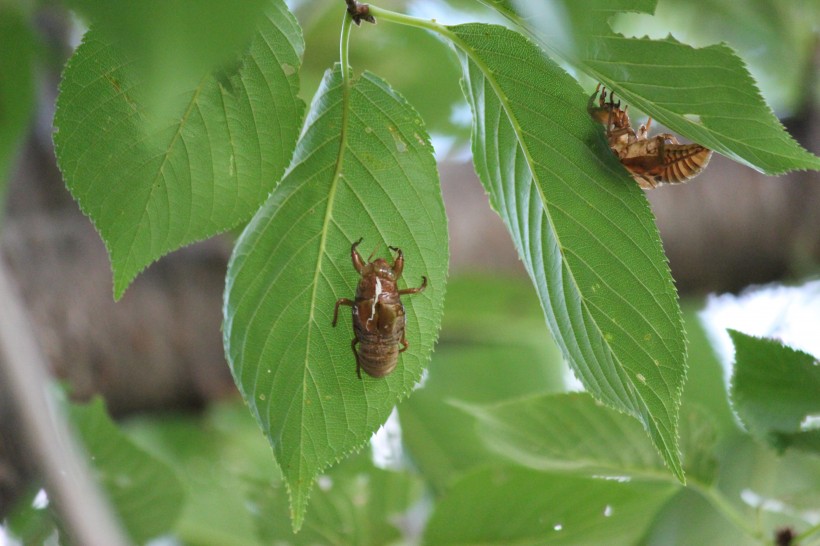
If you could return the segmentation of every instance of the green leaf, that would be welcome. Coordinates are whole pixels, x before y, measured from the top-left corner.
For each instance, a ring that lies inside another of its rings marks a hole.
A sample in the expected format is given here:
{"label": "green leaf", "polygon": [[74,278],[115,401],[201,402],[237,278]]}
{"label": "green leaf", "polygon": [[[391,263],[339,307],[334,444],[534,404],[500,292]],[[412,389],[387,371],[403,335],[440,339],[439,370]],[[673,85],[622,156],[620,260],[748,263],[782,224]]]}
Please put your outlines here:
{"label": "green leaf", "polygon": [[629,36],[646,36],[660,40],[671,34],[684,37],[687,43],[696,46],[725,42],[731,45],[748,66],[763,95],[776,113],[795,112],[801,108],[801,102],[809,99],[813,90],[806,82],[816,39],[815,24],[820,18],[820,4],[812,0],[799,0],[795,2],[783,2],[779,0],[746,0],[739,2],[726,2],[722,0],[694,0],[687,2],[660,2],[655,10],[654,2],[648,9],[654,14],[620,14],[611,20],[613,30]]}
{"label": "green leaf", "polygon": [[495,209],[505,222],[535,286],[552,334],[588,391],[605,403],[640,420],[671,470],[683,480],[677,445],[677,415],[685,373],[685,343],[681,316],[676,294],[653,218],[644,196],[611,153],[600,129],[586,111],[587,97],[575,81],[521,35],[499,26],[467,25],[450,28],[462,54],[465,92],[474,112],[473,152],[476,169]]}
{"label": "green leaf", "polygon": [[488,448],[516,463],[538,470],[581,470],[587,473],[605,473],[618,476],[626,474],[668,479],[662,462],[637,421],[601,405],[586,393],[569,393],[522,398],[498,404],[484,405],[457,403],[458,407],[477,418],[479,434]]}
{"label": "green leaf", "polygon": [[424,543],[430,545],[486,545],[587,544],[630,545],[638,543],[656,513],[675,490],[675,486],[639,482],[623,483],[618,481],[539,472],[516,468],[483,469],[467,476],[455,484],[450,493],[439,502],[426,530]]}
{"label": "green leaf", "polygon": [[702,485],[711,485],[716,478],[718,462],[715,455],[719,434],[716,421],[710,413],[709,409],[692,404],[684,404],[681,412],[682,416],[680,437],[683,456],[683,465],[688,477]]}
{"label": "green leaf", "polygon": [[[748,533],[742,528],[732,524],[708,499],[693,489],[686,488],[670,499],[656,515],[645,537],[639,544],[650,546],[687,545],[721,545],[744,546],[760,546],[767,543]],[[748,521],[755,521],[756,515],[747,511]],[[739,498],[739,493],[731,498]]]}
{"label": "green leaf", "polygon": [[[538,470],[558,470],[583,473],[590,475],[634,476],[642,479],[669,480],[669,475],[664,470],[663,463],[639,425],[634,419],[603,406],[586,393],[564,393],[522,397],[494,404],[478,404],[451,400],[453,405],[475,418],[477,431],[487,449],[512,462]],[[714,480],[716,465],[714,451],[717,438],[717,431],[709,415],[694,405],[683,412],[681,436],[683,455],[683,467],[689,477],[698,481],[702,485],[709,484]]]}
{"label": "green leaf", "polygon": [[203,546],[245,546],[264,543],[258,540],[257,517],[265,516],[283,524],[288,531],[286,498],[277,511],[259,515],[251,490],[264,486],[273,494],[285,498],[284,485],[273,461],[269,444],[259,432],[258,426],[243,404],[231,403],[211,405],[203,415],[174,415],[148,416],[128,421],[126,430],[135,441],[174,469],[185,489],[187,502],[172,534],[182,543]]}
{"label": "green leaf", "polygon": [[[271,444],[290,491],[294,529],[300,528],[313,478],[324,468],[362,446],[387,417],[397,401],[411,391],[428,361],[441,321],[448,256],[446,221],[433,152],[420,118],[406,102],[377,77],[368,73],[345,86],[339,66],[328,72],[312,104],[306,126],[287,175],[241,235],[229,265],[224,308],[224,343],[234,378]],[[423,293],[406,297],[408,350],[401,354],[398,369],[384,379],[358,378],[351,346],[352,331],[349,313],[341,313],[337,329],[331,326],[336,299],[353,297],[359,277],[350,261],[350,245],[362,236],[367,247],[390,245],[402,248],[405,257],[404,282],[417,287],[425,275],[430,283]]]}
{"label": "green leaf", "polygon": [[483,444],[475,430],[473,418],[451,404],[453,399],[476,404],[489,404],[528,394],[559,391],[565,388],[564,375],[567,371],[559,350],[548,336],[543,335],[543,314],[538,303],[532,296],[532,285],[524,278],[473,278],[455,277],[448,282],[442,333],[423,385],[398,406],[402,433],[402,443],[414,465],[437,491],[445,491],[455,476],[475,467],[497,459]]}
{"label": "green leaf", "polygon": [[212,67],[232,63],[235,52],[249,43],[266,8],[271,5],[271,0],[245,0],[241,2],[225,2],[221,0],[199,0],[193,3],[176,0],[142,0],[136,3],[125,0],[66,0],[65,4],[82,14],[106,39],[117,52],[117,56],[132,61],[129,68],[146,84],[144,94],[147,104],[160,109],[171,98],[196,86],[203,73],[210,71]]}
{"label": "green leaf", "polygon": [[295,538],[285,517],[271,517],[272,514],[286,514],[287,500],[281,489],[274,489],[262,482],[250,488],[250,496],[259,508],[256,518],[261,544],[285,544],[310,545],[325,544],[342,545],[346,544],[365,545],[403,544],[401,540],[408,529],[413,529],[412,515],[407,514],[413,504],[421,499],[423,488],[420,479],[410,474],[375,468],[368,453],[364,452],[342,463],[320,477],[317,490],[312,497],[312,511],[306,518],[304,526]]}
{"label": "green leaf", "polygon": [[304,104],[298,97],[298,69],[303,46],[299,27],[281,0],[274,0],[251,45],[232,68],[202,76],[196,87],[181,95],[182,105],[173,115],[161,116],[145,107],[145,96],[150,90],[98,29],[90,29],[65,70],[57,103],[54,138],[59,165],[70,191],[101,234],[113,263],[115,297],[119,299],[135,275],[157,258],[184,245],[220,233],[249,219],[277,182],[288,163],[297,138]]}
{"label": "green leaf", "polygon": [[[426,379],[422,387],[398,407],[402,431],[402,442],[415,466],[436,489],[444,490],[454,477],[474,467],[496,458],[483,444],[474,429],[472,418],[452,405],[452,398],[475,401],[498,400],[515,394],[537,392],[556,386],[549,376],[549,353],[540,353],[533,347],[510,344],[451,345],[444,337],[438,344]],[[448,285],[448,301],[451,294]]]}
{"label": "green leaf", "polygon": [[43,506],[39,501],[40,489],[35,486],[19,496],[14,504],[3,517],[2,524],[5,533],[13,544],[47,544],[50,537],[59,537],[62,531],[58,526],[59,522],[58,517],[53,505]]}
{"label": "green leaf", "polygon": [[785,346],[774,340],[756,338],[734,330],[728,330],[735,346],[736,360],[731,388],[731,396],[734,407],[743,422],[755,436],[762,438],[781,451],[791,447],[820,453],[820,428],[804,430],[802,423],[807,417],[820,415],[820,363],[811,355]]}
{"label": "green leaf", "polygon": [[132,443],[109,418],[101,398],[86,405],[70,405],[69,410],[72,421],[91,459],[92,464],[101,483],[130,537],[139,544],[153,537],[168,532],[182,511],[184,495],[180,482],[170,468]]}
{"label": "green leaf", "polygon": [[732,434],[738,431],[737,421],[730,407],[724,374],[724,370],[710,341],[698,315],[703,310],[703,302],[699,300],[683,301],[682,305],[688,344],[688,367],[682,407],[684,411],[688,405],[700,408],[708,414],[721,434]]}
{"label": "green leaf", "polygon": [[[572,52],[558,44],[559,53],[587,74],[614,90],[628,103],[678,133],[741,163],[771,175],[798,169],[820,169],[820,159],[804,149],[788,134],[763,99],[744,63],[725,43],[696,49],[669,36],[665,39],[629,38],[611,31],[608,20],[618,11],[654,12],[656,0],[626,0],[615,3],[609,0],[564,1],[574,31],[575,47]],[[533,6],[519,2],[523,15],[535,15],[524,24],[536,27],[536,32],[550,28],[553,22],[533,13]],[[545,46],[555,48],[555,42],[543,35]]]}
{"label": "green leaf", "polygon": [[369,449],[337,465],[319,478],[319,485],[311,498],[312,507],[299,534],[294,536],[289,519],[287,492],[270,454],[270,447],[245,405],[233,402],[210,407],[203,416],[180,415],[140,418],[138,422],[129,422],[126,428],[135,439],[175,469],[188,493],[189,502],[173,536],[182,543],[203,546],[239,546],[281,544],[305,545],[328,544],[390,544],[405,531],[408,512],[419,500],[422,493],[422,482],[412,474],[377,469],[370,460]]}
{"label": "green leaf", "polygon": [[[649,544],[718,544],[759,545],[765,543],[761,537],[772,537],[776,529],[789,526],[800,534],[816,525],[816,507],[820,505],[820,458],[793,449],[780,456],[767,446],[744,434],[735,434],[721,440],[714,451],[720,462],[719,479],[710,487],[687,488],[658,515]],[[692,493],[697,493],[707,504],[693,497]],[[739,538],[732,537],[739,530],[743,533]]]}
{"label": "green leaf", "polygon": [[28,125],[34,107],[34,83],[33,79],[34,41],[30,24],[14,3],[0,3],[0,51],[4,52],[0,57],[0,217],[4,208],[3,203],[7,178],[11,175],[11,170],[15,156]]}

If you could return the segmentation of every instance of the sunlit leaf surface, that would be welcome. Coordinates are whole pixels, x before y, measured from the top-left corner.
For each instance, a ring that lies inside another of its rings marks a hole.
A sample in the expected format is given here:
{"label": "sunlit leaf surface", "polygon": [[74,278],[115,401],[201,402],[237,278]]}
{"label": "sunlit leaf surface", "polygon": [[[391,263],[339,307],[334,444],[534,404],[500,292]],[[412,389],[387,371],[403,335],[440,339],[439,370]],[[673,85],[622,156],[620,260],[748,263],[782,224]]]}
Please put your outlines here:
{"label": "sunlit leaf surface", "polygon": [[820,413],[820,364],[816,358],[808,354],[783,345],[775,340],[756,338],[731,329],[730,334],[735,345],[736,359],[731,391],[733,405],[740,417],[753,434],[765,439],[775,447],[781,450],[791,446],[820,453],[820,429],[803,427],[804,420]]}
{"label": "sunlit leaf surface", "polygon": [[637,483],[622,483],[618,481],[539,472],[518,468],[491,468],[472,473],[455,483],[450,493],[439,502],[425,532],[425,545],[535,545],[539,544],[574,545],[604,544],[611,545],[631,545],[638,542],[656,513],[676,488],[667,484]]}
{"label": "sunlit leaf surface", "polygon": [[298,97],[298,68],[303,47],[300,28],[281,0],[275,0],[248,49],[228,68],[203,75],[195,87],[174,98],[175,110],[164,116],[146,108],[147,87],[130,61],[122,58],[103,33],[91,28],[70,61],[63,75],[54,123],[57,159],[69,190],[95,225],[107,247],[114,272],[114,295],[120,297],[134,277],[157,258],[186,244],[212,236],[248,220],[274,186],[289,162],[301,122],[303,103]]}
{"label": "sunlit leaf surface", "polygon": [[[236,382],[272,444],[290,492],[295,529],[300,526],[313,479],[323,469],[362,446],[388,416],[396,402],[413,388],[427,363],[440,326],[448,258],[447,227],[433,152],[418,114],[382,80],[367,72],[346,87],[339,66],[328,72],[313,102],[289,172],[240,237],[229,267],[224,310],[225,347]],[[331,326],[336,299],[353,297],[359,277],[351,263],[350,246],[363,237],[362,249],[380,247],[376,254],[387,257],[386,245],[401,247],[406,260],[400,287],[421,285],[423,275],[429,279],[428,289],[419,294],[406,296],[408,350],[400,355],[398,368],[384,379],[358,378],[350,341],[353,337],[349,307],[341,307],[338,328]]]}

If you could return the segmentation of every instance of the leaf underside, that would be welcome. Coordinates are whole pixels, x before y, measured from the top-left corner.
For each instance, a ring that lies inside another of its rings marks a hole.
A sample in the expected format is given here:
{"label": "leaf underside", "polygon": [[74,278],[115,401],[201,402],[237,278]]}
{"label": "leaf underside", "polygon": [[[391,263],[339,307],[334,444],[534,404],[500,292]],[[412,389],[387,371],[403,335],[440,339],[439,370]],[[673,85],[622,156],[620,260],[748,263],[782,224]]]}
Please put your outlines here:
{"label": "leaf underside", "polygon": [[[591,476],[629,476],[639,479],[668,482],[669,478],[661,459],[637,421],[602,405],[586,393],[560,393],[521,397],[494,404],[481,404],[458,402],[451,403],[476,419],[476,430],[487,449],[514,463],[541,471],[566,471]],[[714,451],[717,434],[713,421],[705,410],[693,405],[682,410],[680,437],[687,480],[693,479],[702,484],[709,484],[713,481],[715,468]]]}
{"label": "leaf underside", "polygon": [[285,171],[297,138],[304,105],[298,97],[298,72],[303,47],[301,30],[281,0],[273,0],[251,44],[234,65],[203,77],[197,86],[174,98],[174,114],[162,116],[145,108],[149,91],[132,62],[123,58],[102,32],[92,27],[71,59],[63,75],[54,123],[57,159],[69,190],[95,225],[108,249],[114,275],[114,296],[119,298],[139,271],[163,255],[189,243],[220,233],[249,219]]}
{"label": "leaf underside", "polygon": [[169,532],[182,511],[185,497],[182,485],[172,469],[135,445],[117,427],[107,414],[102,399],[97,399],[86,405],[68,405],[68,412],[90,458],[98,479],[130,537],[138,543],[145,543],[150,539]]}
{"label": "leaf underside", "polygon": [[490,405],[458,404],[461,408],[477,419],[477,429],[485,444],[489,449],[514,462],[538,470],[571,470],[582,471],[586,474],[608,474],[618,476],[634,473],[643,474],[659,474],[665,467],[637,421],[601,405],[585,392],[533,396]]}
{"label": "leaf underside", "polygon": [[728,330],[735,346],[736,360],[731,387],[731,396],[734,407],[743,422],[755,436],[765,440],[780,451],[792,447],[820,454],[820,429],[804,429],[802,425],[806,418],[820,414],[820,363],[811,355],[783,345],[776,340],[756,338],[733,330]]}
{"label": "leaf underside", "polygon": [[[698,48],[679,42],[672,35],[662,40],[626,37],[613,32],[609,23],[614,13],[626,11],[653,14],[657,0],[628,0],[617,2],[609,0],[574,0],[564,4],[574,35],[574,46],[554,49],[582,70],[611,89],[629,104],[681,135],[766,174],[774,175],[793,170],[820,169],[820,159],[803,148],[789,135],[762,97],[743,60],[725,43]],[[523,25],[533,28],[548,48],[556,43],[545,35],[553,23],[535,12],[531,3],[517,2],[521,15],[532,15]],[[506,15],[522,23],[510,10],[504,10]]]}
{"label": "leaf underside", "polygon": [[675,485],[642,482],[622,483],[616,481],[545,472],[538,472],[518,467],[483,469],[469,474],[454,484],[448,493],[439,503],[425,531],[424,543],[431,545],[477,544],[488,545],[535,545],[539,544],[574,545],[598,544],[627,545],[638,543],[658,511],[675,491]]}
{"label": "leaf underside", "polygon": [[[762,98],[754,81],[742,61],[725,43],[697,49],[669,37],[663,41],[644,39],[627,39],[620,37],[606,37],[596,42],[597,57],[582,60],[590,73],[619,93],[628,102],[676,132],[732,159],[769,175],[774,175],[797,169],[820,169],[820,159],[804,149],[790,136]],[[628,69],[620,63],[618,59],[629,59]]]}
{"label": "leaf underside", "polygon": [[[311,105],[306,126],[286,176],[243,233],[236,246],[229,268],[224,311],[224,342],[234,378],[271,443],[289,489],[294,529],[301,525],[313,479],[323,469],[362,446],[388,416],[396,402],[414,387],[427,363],[440,325],[448,257],[446,221],[432,148],[420,119],[407,103],[376,76],[365,73],[346,89],[339,66],[327,73]],[[381,245],[378,255],[387,257],[386,244],[403,249],[406,263],[400,287],[420,285],[422,276],[429,278],[428,288],[420,294],[402,297],[407,313],[408,350],[400,355],[398,368],[385,378],[356,377],[349,307],[341,307],[338,328],[331,327],[335,300],[354,297],[358,276],[350,261],[350,245],[363,236],[363,250]]]}
{"label": "leaf underside", "polygon": [[578,377],[596,398],[640,420],[669,467],[682,480],[677,441],[677,415],[685,373],[685,340],[677,297],[650,210],[642,194],[611,153],[600,129],[586,113],[587,97],[572,78],[544,56],[542,51],[519,34],[497,26],[472,24],[450,28],[462,53],[465,92],[474,114],[473,153],[476,169],[493,205],[506,224],[536,288],[552,334]]}

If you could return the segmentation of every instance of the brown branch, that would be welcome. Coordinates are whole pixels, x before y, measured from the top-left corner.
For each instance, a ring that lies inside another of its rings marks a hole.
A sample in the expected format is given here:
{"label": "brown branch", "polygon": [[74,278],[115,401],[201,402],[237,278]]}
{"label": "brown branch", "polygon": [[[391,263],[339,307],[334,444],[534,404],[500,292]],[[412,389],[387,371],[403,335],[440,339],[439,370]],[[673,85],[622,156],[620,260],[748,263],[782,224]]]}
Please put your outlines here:
{"label": "brown branch", "polygon": [[375,18],[369,13],[369,5],[361,3],[355,0],[346,0],[347,7],[347,11],[356,25],[360,25],[362,20],[375,24],[376,22]]}
{"label": "brown branch", "polygon": [[81,449],[72,435],[68,424],[49,395],[47,365],[20,298],[7,272],[4,262],[0,259],[0,354],[0,375],[7,387],[17,411],[21,435],[25,440],[43,475],[49,494],[77,543],[92,546],[115,546],[128,544],[114,517],[110,506],[96,485]]}

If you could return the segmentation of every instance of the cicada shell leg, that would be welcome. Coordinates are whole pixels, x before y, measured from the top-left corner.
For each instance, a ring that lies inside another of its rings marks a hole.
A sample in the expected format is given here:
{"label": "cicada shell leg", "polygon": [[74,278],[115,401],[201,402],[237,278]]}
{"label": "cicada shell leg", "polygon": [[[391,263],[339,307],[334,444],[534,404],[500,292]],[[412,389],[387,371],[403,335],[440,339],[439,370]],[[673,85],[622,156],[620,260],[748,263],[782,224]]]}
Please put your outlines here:
{"label": "cicada shell leg", "polygon": [[357,272],[361,274],[363,269],[365,265],[363,258],[357,250],[357,248],[362,241],[363,241],[363,237],[360,237],[360,239],[353,243],[351,247],[351,257],[353,265]]}
{"label": "cicada shell leg", "polygon": [[649,117],[646,123],[641,125],[638,132],[637,139],[646,139],[653,119]]}
{"label": "cicada shell leg", "polygon": [[630,170],[634,180],[637,182],[640,188],[645,190],[654,189],[658,184],[654,177],[650,177]]}
{"label": "cicada shell leg", "polygon": [[587,110],[591,116],[596,117],[595,113],[600,107],[600,105],[596,108],[595,104],[601,88],[601,83],[598,83],[595,91],[588,100],[587,105]]}
{"label": "cicada shell leg", "polygon": [[389,246],[388,248],[393,251],[397,253],[396,258],[392,267],[396,279],[400,278],[403,270],[404,260],[403,253],[401,249],[397,247]]}
{"label": "cicada shell leg", "polygon": [[352,307],[355,305],[355,302],[347,298],[342,298],[336,301],[334,310],[334,314],[332,324],[333,327],[335,327],[337,323],[338,317],[339,306],[344,305]]}
{"label": "cicada shell leg", "polygon": [[399,296],[419,293],[423,291],[427,286],[427,278],[424,276],[422,276],[423,282],[421,286],[417,288],[410,288],[399,290],[398,292]]}

